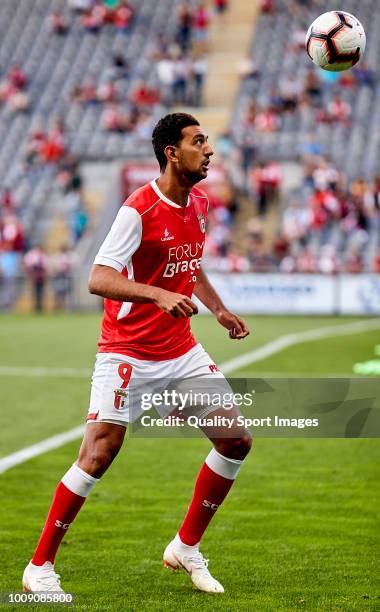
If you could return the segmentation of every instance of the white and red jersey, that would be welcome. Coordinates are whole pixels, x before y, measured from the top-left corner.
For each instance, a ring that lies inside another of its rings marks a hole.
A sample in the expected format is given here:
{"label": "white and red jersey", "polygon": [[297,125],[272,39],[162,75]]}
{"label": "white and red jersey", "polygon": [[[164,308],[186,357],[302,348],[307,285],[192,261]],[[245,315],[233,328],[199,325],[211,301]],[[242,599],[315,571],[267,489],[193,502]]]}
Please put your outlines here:
{"label": "white and red jersey", "polygon": [[[96,256],[94,263],[109,266],[117,270],[130,280],[158,287],[191,297],[201,262],[205,238],[205,228],[208,205],[207,195],[194,186],[189,196],[187,206],[182,207],[165,197],[158,188],[155,180],[136,191],[129,197],[119,211],[109,233]],[[101,336],[99,342],[99,352],[119,353],[145,360],[164,360],[177,358],[195,346],[196,342],[191,332],[189,318],[176,319],[165,313],[153,303],[131,303],[105,299]]]}

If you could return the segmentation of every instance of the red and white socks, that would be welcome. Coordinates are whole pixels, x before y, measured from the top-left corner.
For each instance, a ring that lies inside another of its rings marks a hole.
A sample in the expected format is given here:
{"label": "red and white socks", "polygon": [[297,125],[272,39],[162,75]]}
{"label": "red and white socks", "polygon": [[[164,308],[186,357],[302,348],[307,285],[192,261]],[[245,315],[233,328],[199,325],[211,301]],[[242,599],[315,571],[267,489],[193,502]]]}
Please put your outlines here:
{"label": "red and white socks", "polygon": [[[186,555],[197,549],[200,541],[214,514],[227,495],[239,471],[243,461],[229,458],[224,456],[212,449],[205,461],[197,477],[193,497],[183,522],[174,540],[175,547],[181,554]],[[93,477],[85,472],[74,463],[63,477],[57,486],[47,518],[35,552],[31,562],[32,566],[41,566],[47,561],[54,564],[55,556],[59,546],[65,534],[78,513],[90,491],[99,479]]]}
{"label": "red and white socks", "polygon": [[85,472],[74,463],[63,477],[57,486],[47,518],[35,552],[31,562],[34,566],[40,566],[49,560],[53,565],[57,550],[65,534],[78,513],[90,491],[99,479],[93,477]]}
{"label": "red and white socks", "polygon": [[229,458],[222,455],[213,448],[207,457],[198,475],[195,486],[193,497],[183,522],[175,539],[176,548],[181,548],[181,543],[184,547],[182,553],[184,554],[192,548],[198,545],[204,532],[216,511],[227,495],[239,471],[243,461]]}

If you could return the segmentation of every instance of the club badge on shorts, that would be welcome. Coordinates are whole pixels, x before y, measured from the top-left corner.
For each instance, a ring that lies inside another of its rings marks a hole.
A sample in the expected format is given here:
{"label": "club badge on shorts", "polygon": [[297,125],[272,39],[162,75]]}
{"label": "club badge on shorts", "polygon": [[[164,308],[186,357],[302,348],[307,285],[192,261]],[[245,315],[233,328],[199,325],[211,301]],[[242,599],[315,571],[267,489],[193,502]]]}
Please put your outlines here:
{"label": "club badge on shorts", "polygon": [[123,389],[118,389],[114,390],[115,397],[114,401],[114,405],[115,409],[120,410],[121,410],[126,407],[126,406],[128,402],[128,392]]}
{"label": "club badge on shorts", "polygon": [[205,233],[206,229],[206,225],[204,216],[202,215],[204,214],[200,214],[196,216],[199,222],[200,229],[202,233]]}

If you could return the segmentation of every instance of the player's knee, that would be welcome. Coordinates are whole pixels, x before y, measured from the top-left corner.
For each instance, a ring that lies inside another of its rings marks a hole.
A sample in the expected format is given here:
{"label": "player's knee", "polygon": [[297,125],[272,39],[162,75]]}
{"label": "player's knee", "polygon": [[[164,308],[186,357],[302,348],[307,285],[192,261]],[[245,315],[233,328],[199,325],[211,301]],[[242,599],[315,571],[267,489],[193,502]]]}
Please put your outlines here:
{"label": "player's knee", "polygon": [[235,454],[237,459],[243,459],[247,456],[251,449],[252,445],[252,436],[248,431],[239,438],[235,439],[235,444],[232,449]]}
{"label": "player's knee", "polygon": [[216,448],[220,453],[225,456],[233,459],[242,460],[247,456],[252,446],[252,437],[249,431],[247,431],[239,437],[230,439],[223,440],[222,444],[222,448]]}
{"label": "player's knee", "polygon": [[78,464],[82,469],[94,477],[99,478],[109,467],[120,450],[121,444],[114,442],[110,442],[103,439],[92,445],[91,447],[86,449],[85,452],[80,454]]}

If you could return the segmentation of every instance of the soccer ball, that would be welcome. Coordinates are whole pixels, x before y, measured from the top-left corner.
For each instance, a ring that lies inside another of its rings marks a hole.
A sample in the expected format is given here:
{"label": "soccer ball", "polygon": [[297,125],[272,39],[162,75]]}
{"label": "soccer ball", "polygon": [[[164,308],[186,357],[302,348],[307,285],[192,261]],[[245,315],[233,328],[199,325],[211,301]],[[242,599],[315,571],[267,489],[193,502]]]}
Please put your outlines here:
{"label": "soccer ball", "polygon": [[366,36],[363,27],[357,18],[351,14],[343,11],[330,11],[319,16],[310,26],[306,36],[306,49],[309,56],[316,65],[325,70],[337,72],[347,70],[356,64],[360,59],[364,53],[366,42]]}

